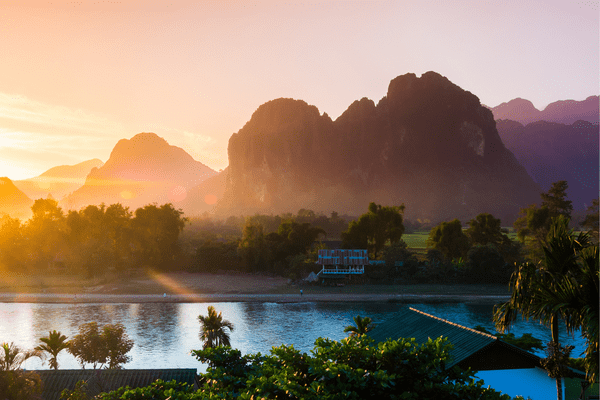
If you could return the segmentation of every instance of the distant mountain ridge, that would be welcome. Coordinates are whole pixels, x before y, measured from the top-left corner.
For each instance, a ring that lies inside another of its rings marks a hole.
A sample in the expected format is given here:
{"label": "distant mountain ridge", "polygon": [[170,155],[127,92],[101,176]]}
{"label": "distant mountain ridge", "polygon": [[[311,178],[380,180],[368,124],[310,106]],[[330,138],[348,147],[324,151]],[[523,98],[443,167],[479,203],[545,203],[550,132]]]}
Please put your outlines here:
{"label": "distant mountain ridge", "polygon": [[99,167],[103,165],[102,161],[98,159],[92,159],[73,165],[63,165],[54,167],[48,170],[36,177],[23,180],[14,181],[15,186],[25,193],[29,197],[34,199],[45,198],[49,195],[56,199],[60,199],[82,186],[85,182],[87,176],[93,168]]}
{"label": "distant mountain ridge", "polygon": [[290,99],[276,99],[261,105],[241,130],[231,136],[228,147],[229,165],[225,192],[218,208],[221,213],[296,212],[300,207],[326,212],[336,211],[356,215],[364,213],[370,201],[391,205],[406,204],[406,217],[439,220],[458,218],[464,221],[482,212],[489,212],[506,220],[514,217],[519,209],[539,199],[539,188],[503,144],[496,130],[492,112],[482,106],[476,96],[456,86],[446,78],[434,72],[428,72],[418,78],[413,74],[401,75],[390,82],[387,95],[376,104],[367,98],[356,101],[335,121],[303,101]]}
{"label": "distant mountain ridge", "polygon": [[3,214],[7,214],[14,218],[27,219],[31,214],[31,206],[33,205],[34,201],[16,187],[10,179],[6,177],[0,177],[0,218]]}
{"label": "distant mountain ridge", "polygon": [[574,210],[584,210],[599,193],[599,125],[584,121],[577,121],[572,124],[565,124],[543,121],[538,121],[524,125],[518,122],[509,120],[497,120],[496,125],[500,136],[505,145],[515,156],[544,191],[548,190],[553,182],[560,180],[565,180],[569,183],[568,197],[573,203]]}
{"label": "distant mountain ridge", "polygon": [[510,101],[491,108],[495,120],[509,120],[516,121],[524,125],[538,121],[543,121],[560,123],[569,125],[581,120],[597,124],[599,123],[599,115],[600,103],[599,96],[590,96],[583,101],[567,100],[562,100],[551,103],[543,110],[539,110],[528,100],[517,98]]}
{"label": "distant mountain ridge", "polygon": [[91,204],[110,204],[119,202],[134,209],[152,203],[173,203],[177,208],[177,203],[184,200],[191,189],[201,184],[205,180],[217,174],[214,170],[195,160],[181,148],[167,144],[166,140],[153,133],[140,133],[129,139],[122,139],[114,147],[108,160],[101,167],[92,169],[83,186],[64,199],[61,204],[66,208],[75,209]]}

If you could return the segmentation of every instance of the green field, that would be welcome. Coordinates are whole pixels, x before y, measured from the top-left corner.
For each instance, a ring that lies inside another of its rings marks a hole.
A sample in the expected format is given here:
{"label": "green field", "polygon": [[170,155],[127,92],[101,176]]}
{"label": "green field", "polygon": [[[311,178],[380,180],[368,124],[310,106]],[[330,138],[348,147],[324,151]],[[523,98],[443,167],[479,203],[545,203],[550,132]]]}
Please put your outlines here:
{"label": "green field", "polygon": [[402,240],[404,240],[409,248],[414,249],[425,249],[427,246],[427,240],[429,235],[429,231],[425,231],[421,232],[416,232],[408,234],[402,234]]}

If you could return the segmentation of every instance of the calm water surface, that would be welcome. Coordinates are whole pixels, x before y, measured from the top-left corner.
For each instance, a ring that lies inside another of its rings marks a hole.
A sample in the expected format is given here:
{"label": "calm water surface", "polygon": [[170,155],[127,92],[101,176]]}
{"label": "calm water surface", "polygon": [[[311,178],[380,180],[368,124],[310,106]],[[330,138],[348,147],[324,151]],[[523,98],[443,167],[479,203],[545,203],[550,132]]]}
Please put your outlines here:
{"label": "calm water surface", "polygon": [[[258,303],[152,303],[130,304],[64,304],[0,303],[0,342],[13,342],[28,350],[39,344],[39,338],[55,329],[70,337],[77,335],[78,325],[96,320],[100,325],[111,323],[122,323],[135,345],[130,353],[131,359],[125,368],[197,368],[201,373],[206,367],[189,354],[191,349],[200,349],[198,314],[207,315],[207,306],[212,305],[234,324],[235,329],[231,336],[231,345],[245,353],[268,353],[272,347],[287,344],[307,353],[312,349],[316,338],[323,337],[338,340],[346,336],[343,331],[345,327],[353,323],[353,317],[358,315],[371,317],[377,324],[392,318],[399,309],[409,306],[468,327],[480,325],[493,332],[492,313],[493,304],[457,303],[415,303],[411,304],[389,303]],[[511,331],[518,336],[528,331],[545,342],[550,340],[549,329],[536,323],[519,321]],[[574,339],[563,332],[560,340],[576,346],[572,356],[578,356],[585,350],[585,341],[578,335]],[[81,368],[74,357],[63,351],[58,358],[60,369]],[[36,359],[30,359],[23,366],[27,369],[48,369],[47,365]]]}

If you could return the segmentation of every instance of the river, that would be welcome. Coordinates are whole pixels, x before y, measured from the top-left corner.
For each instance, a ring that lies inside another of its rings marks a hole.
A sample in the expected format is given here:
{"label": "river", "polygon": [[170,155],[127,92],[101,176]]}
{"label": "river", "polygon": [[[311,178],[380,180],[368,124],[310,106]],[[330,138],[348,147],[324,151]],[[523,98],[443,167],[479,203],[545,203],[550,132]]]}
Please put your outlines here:
{"label": "river", "polygon": [[[409,306],[444,319],[469,327],[481,325],[493,333],[492,304],[470,303],[415,303],[407,304],[383,302],[343,303],[328,303],[308,302],[302,303],[226,302],[220,303],[150,303],[128,304],[51,304],[29,303],[0,303],[0,342],[13,342],[26,349],[30,349],[39,344],[39,339],[55,329],[70,337],[77,335],[78,325],[96,320],[100,325],[111,323],[122,323],[134,344],[130,353],[131,361],[124,366],[129,369],[142,368],[197,368],[201,373],[206,367],[189,354],[192,349],[200,349],[202,345],[198,337],[199,329],[198,314],[207,315],[207,306],[212,305],[236,326],[231,335],[231,345],[245,353],[268,353],[272,347],[287,344],[307,353],[312,349],[316,338],[323,337],[338,340],[346,336],[343,331],[345,327],[353,323],[353,317],[358,315],[371,317],[376,324],[392,318],[400,308]],[[534,322],[518,321],[511,330],[517,337],[528,331],[545,342],[550,340],[550,329]],[[561,336],[562,343],[577,346],[571,355],[578,358],[585,349],[585,340],[578,334],[575,338],[567,336],[563,329]],[[74,357],[63,350],[58,359],[60,369],[81,368]],[[47,369],[48,365],[33,357],[22,366],[26,369]]]}

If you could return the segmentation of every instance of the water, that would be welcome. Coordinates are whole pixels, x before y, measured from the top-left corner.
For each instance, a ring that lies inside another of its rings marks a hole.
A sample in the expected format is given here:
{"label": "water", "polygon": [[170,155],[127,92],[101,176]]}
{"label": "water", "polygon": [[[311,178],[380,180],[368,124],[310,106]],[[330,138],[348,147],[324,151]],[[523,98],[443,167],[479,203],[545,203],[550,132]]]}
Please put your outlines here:
{"label": "water", "polygon": [[[271,348],[282,344],[291,345],[307,353],[313,348],[315,339],[321,337],[339,340],[346,336],[343,331],[346,326],[353,324],[353,317],[358,315],[371,317],[375,323],[381,323],[390,318],[401,308],[409,306],[444,319],[469,327],[481,325],[493,333],[494,329],[491,319],[493,304],[463,303],[416,303],[410,304],[386,303],[341,303],[241,303],[150,303],[128,304],[64,304],[0,303],[0,342],[14,342],[24,349],[31,349],[39,344],[39,339],[55,329],[69,337],[76,335],[79,325],[95,320],[101,325],[109,323],[122,323],[135,345],[130,353],[131,359],[125,368],[197,368],[201,373],[206,367],[189,354],[192,349],[200,349],[202,345],[198,337],[199,329],[198,314],[206,315],[208,305],[213,306],[235,325],[235,329],[231,335],[231,345],[245,353],[268,353]],[[544,344],[551,339],[549,329],[537,323],[518,321],[511,330],[517,336],[527,332],[543,340]],[[571,356],[578,357],[585,349],[585,341],[578,335],[574,338],[570,337],[563,331],[560,338],[563,343],[577,346]],[[64,351],[58,356],[59,368],[65,369],[81,368],[74,357]],[[22,366],[27,369],[47,369],[48,365],[33,357]]]}

